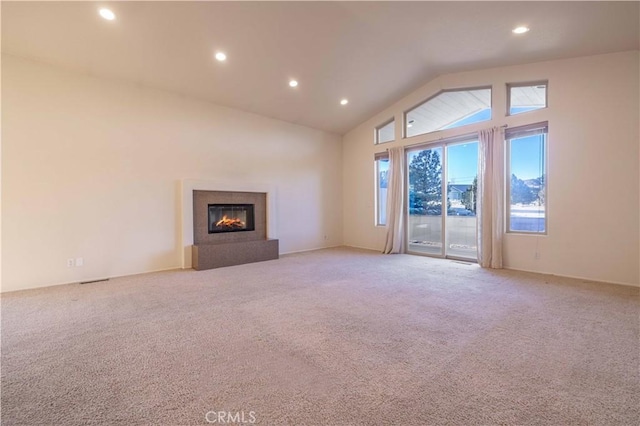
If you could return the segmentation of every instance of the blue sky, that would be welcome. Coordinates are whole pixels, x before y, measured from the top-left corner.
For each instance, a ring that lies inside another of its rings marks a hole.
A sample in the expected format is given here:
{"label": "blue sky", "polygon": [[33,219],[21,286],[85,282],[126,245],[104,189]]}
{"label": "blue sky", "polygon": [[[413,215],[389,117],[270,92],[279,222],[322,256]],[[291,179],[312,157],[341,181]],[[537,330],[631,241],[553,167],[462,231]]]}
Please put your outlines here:
{"label": "blue sky", "polygon": [[478,142],[470,142],[472,143],[467,143],[452,145],[448,146],[448,182],[452,184],[471,184],[474,178],[477,174],[478,150]]}
{"label": "blue sky", "polygon": [[523,180],[537,178],[543,174],[544,168],[544,162],[545,158],[543,149],[544,145],[544,135],[536,135],[512,140],[511,145],[511,161],[512,167],[511,172],[519,178]]}
{"label": "blue sky", "polygon": [[[543,139],[541,135],[513,140],[511,148],[511,172],[522,180],[537,178],[543,174],[543,168],[544,155],[542,150],[543,146]],[[477,172],[477,143],[469,143],[449,146],[448,157],[448,181],[453,184],[471,184]],[[491,119],[491,109],[486,109],[454,123],[444,128],[453,128],[473,123],[484,121]],[[535,108],[512,108],[511,114],[515,114],[528,111]]]}
{"label": "blue sky", "polygon": [[[510,149],[511,157],[511,173],[515,174],[518,178],[523,180],[537,178],[543,174],[544,166],[544,153],[543,149],[544,143],[542,135],[536,135],[512,140]],[[477,142],[451,145],[448,148],[448,179],[451,184],[471,184],[477,173],[478,150],[478,146]]]}
{"label": "blue sky", "polygon": [[[448,181],[452,184],[471,184],[474,178],[477,174],[477,167],[478,153],[477,142],[469,143],[451,145],[448,148]],[[444,129],[454,128],[491,119],[491,109],[485,109],[445,127]]]}

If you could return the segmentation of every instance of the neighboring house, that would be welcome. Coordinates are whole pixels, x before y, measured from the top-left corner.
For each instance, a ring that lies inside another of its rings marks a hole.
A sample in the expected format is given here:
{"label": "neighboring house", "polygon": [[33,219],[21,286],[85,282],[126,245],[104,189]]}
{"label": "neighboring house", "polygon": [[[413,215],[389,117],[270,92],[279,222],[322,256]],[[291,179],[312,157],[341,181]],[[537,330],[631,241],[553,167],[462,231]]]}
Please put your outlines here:
{"label": "neighboring house", "polygon": [[448,196],[449,200],[454,201],[463,201],[464,193],[471,188],[471,184],[448,184]]}

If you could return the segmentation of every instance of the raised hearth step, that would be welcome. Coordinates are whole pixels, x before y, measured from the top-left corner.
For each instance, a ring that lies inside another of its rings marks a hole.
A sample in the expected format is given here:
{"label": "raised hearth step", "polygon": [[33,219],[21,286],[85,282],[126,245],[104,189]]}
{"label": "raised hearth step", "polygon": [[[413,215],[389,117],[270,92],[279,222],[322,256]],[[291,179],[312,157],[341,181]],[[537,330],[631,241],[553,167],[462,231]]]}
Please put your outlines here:
{"label": "raised hearth step", "polygon": [[199,244],[192,246],[192,267],[196,270],[203,270],[243,264],[278,259],[279,257],[279,240],[275,239],[268,239],[264,240],[258,240],[227,243],[221,243]]}

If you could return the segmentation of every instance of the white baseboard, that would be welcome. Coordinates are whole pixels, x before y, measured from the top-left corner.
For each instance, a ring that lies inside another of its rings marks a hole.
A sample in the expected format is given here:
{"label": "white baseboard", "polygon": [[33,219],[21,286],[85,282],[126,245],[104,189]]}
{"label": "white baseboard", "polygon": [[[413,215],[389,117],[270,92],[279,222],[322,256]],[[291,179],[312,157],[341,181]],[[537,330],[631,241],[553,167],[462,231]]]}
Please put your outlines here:
{"label": "white baseboard", "polygon": [[340,244],[339,245],[331,246],[326,246],[301,250],[285,252],[280,253],[281,256],[284,255],[294,254],[320,250],[325,249],[340,247],[344,247],[342,246],[344,245]]}
{"label": "white baseboard", "polygon": [[65,282],[61,283],[40,285],[31,286],[18,289],[5,291],[0,289],[0,293],[4,294],[27,290],[30,290],[68,285],[79,284],[83,282],[88,284],[94,281],[96,282],[109,280],[116,278],[128,277],[145,274],[160,272],[179,270],[183,269],[179,266],[174,266],[176,267],[165,268],[147,271],[138,272],[123,274],[116,275],[105,277],[106,276],[84,278],[80,281]]}
{"label": "white baseboard", "polygon": [[557,274],[546,272],[537,271],[510,267],[505,266],[504,269],[522,272],[532,273],[540,275],[546,275],[563,278],[567,278],[581,280],[594,283],[620,285],[629,287],[640,288],[640,283],[636,284],[614,281],[608,281],[596,280],[591,278],[580,276]]}

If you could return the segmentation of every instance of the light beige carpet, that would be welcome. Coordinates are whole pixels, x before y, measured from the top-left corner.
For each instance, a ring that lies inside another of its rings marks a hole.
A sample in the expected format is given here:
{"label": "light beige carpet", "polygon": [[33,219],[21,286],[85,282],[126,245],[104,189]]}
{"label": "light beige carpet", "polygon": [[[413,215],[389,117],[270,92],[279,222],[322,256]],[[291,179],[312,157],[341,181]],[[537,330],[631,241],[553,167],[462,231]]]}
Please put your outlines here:
{"label": "light beige carpet", "polygon": [[148,274],[85,285],[68,285],[2,295],[1,425],[195,425],[222,418],[266,425],[494,425],[637,425],[640,414],[639,360],[639,289],[507,271],[482,270],[479,266],[406,255],[381,255],[373,252],[339,248],[286,256],[279,260],[201,272],[181,271]]}

